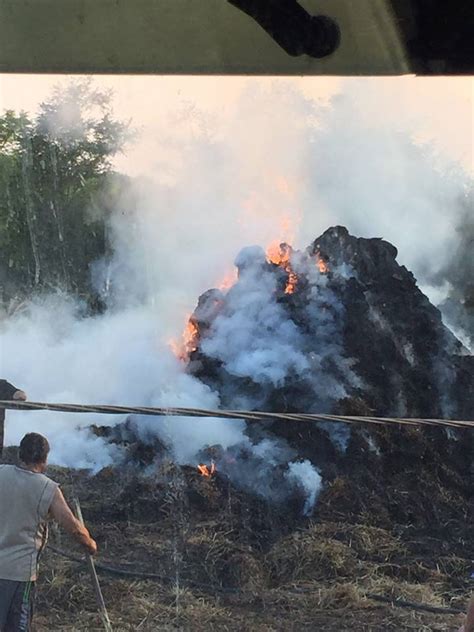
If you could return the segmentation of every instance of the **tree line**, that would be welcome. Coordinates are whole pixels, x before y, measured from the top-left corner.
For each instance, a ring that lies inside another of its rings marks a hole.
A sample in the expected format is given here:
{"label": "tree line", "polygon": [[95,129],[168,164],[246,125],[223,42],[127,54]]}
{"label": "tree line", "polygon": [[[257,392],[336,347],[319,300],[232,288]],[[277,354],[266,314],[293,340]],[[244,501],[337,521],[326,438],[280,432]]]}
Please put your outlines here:
{"label": "tree line", "polygon": [[72,82],[66,89],[56,88],[49,99],[42,103],[34,116],[22,112],[6,111],[0,118],[0,303],[7,311],[32,294],[47,291],[63,291],[84,298],[93,306],[97,298],[90,283],[90,263],[106,255],[110,247],[107,237],[107,219],[125,183],[125,177],[115,172],[112,165],[112,158],[122,149],[130,137],[129,125],[114,118],[111,108],[111,94],[94,88],[89,81]]}

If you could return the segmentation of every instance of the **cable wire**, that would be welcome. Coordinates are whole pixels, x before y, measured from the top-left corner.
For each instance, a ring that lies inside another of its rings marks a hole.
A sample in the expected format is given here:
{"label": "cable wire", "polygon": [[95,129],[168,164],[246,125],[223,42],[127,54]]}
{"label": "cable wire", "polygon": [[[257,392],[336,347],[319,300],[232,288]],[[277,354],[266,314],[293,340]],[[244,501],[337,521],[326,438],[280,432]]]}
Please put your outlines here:
{"label": "cable wire", "polygon": [[352,416],[310,413],[292,413],[238,410],[213,410],[197,408],[167,407],[155,407],[77,404],[55,403],[24,401],[0,400],[0,408],[14,410],[64,412],[71,413],[87,413],[117,415],[126,415],[194,417],[237,419],[254,422],[274,421],[278,420],[292,422],[326,422],[379,425],[418,426],[427,426],[446,427],[462,429],[474,429],[474,420],[433,419],[425,418],[405,418],[366,416]]}

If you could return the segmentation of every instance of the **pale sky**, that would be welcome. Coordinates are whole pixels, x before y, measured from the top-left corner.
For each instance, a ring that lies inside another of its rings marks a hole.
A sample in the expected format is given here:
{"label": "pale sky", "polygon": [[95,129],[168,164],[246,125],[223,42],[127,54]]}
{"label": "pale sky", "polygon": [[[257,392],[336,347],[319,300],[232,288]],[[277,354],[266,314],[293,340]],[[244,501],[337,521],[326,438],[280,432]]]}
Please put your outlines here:
{"label": "pale sky", "polygon": [[[148,175],[154,170],[153,161],[160,138],[172,124],[174,133],[178,134],[183,118],[192,114],[196,124],[204,126],[216,118],[229,116],[238,105],[241,95],[252,86],[268,87],[280,84],[290,85],[308,98],[326,101],[349,86],[358,86],[362,94],[373,93],[377,96],[374,104],[380,117],[381,106],[387,119],[392,121],[395,129],[401,114],[405,121],[411,121],[419,140],[432,142],[441,152],[462,165],[466,171],[473,171],[473,131],[474,81],[473,77],[459,78],[444,77],[434,78],[407,77],[365,78],[315,77],[290,78],[151,76],[97,76],[95,80],[96,86],[113,89],[114,95],[114,111],[117,117],[131,120],[133,125],[143,131],[133,147],[117,160],[117,167],[132,175]],[[33,112],[41,101],[46,99],[54,86],[68,81],[68,77],[55,75],[5,75],[0,75],[0,110],[11,109]],[[189,125],[183,125],[183,134],[190,133]]]}

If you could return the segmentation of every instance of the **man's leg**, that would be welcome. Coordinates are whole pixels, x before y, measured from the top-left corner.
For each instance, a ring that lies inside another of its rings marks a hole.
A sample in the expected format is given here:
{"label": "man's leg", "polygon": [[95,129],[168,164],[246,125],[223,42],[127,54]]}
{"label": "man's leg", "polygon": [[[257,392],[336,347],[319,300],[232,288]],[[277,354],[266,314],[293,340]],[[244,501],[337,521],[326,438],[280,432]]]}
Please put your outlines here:
{"label": "man's leg", "polygon": [[0,579],[0,632],[4,632],[10,610],[13,598],[17,590],[19,582],[15,581]]}
{"label": "man's leg", "polygon": [[17,582],[17,586],[11,601],[10,609],[8,614],[4,632],[30,632],[32,629],[32,623],[35,592],[35,582]]}

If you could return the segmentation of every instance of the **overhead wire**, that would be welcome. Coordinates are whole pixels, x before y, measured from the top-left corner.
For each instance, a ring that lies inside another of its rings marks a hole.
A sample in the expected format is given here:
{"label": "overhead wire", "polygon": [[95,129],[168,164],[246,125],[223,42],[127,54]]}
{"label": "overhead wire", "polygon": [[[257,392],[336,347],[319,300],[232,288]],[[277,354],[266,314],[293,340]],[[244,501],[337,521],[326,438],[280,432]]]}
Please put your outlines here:
{"label": "overhead wire", "polygon": [[314,413],[296,413],[265,411],[228,410],[217,410],[197,408],[125,406],[97,404],[74,404],[7,400],[0,400],[0,408],[15,410],[61,412],[72,413],[92,413],[96,414],[181,417],[238,419],[250,422],[280,421],[295,422],[325,422],[378,425],[419,426],[431,426],[464,429],[474,429],[474,420],[463,420],[427,418],[393,417],[341,415]]}

